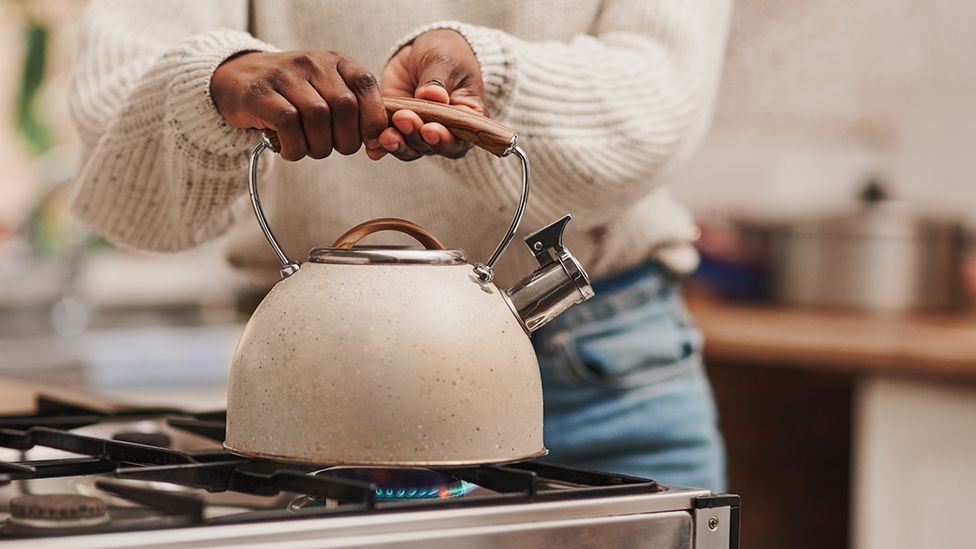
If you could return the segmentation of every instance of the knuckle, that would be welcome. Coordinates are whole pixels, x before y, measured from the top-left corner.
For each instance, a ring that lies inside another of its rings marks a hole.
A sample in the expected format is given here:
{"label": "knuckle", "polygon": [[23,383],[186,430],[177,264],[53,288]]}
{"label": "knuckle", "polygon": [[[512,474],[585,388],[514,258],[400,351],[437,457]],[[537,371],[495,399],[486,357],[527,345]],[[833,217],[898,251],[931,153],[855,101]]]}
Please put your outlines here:
{"label": "knuckle", "polygon": [[280,127],[291,127],[296,125],[299,119],[299,114],[295,107],[289,106],[287,107],[282,107],[277,110],[273,116],[274,123]]}
{"label": "knuckle", "polygon": [[274,67],[268,71],[265,80],[273,87],[277,87],[286,83],[289,79],[289,73],[280,67]]}
{"label": "knuckle", "polygon": [[346,113],[355,112],[358,110],[358,102],[356,97],[351,93],[342,93],[337,95],[330,100],[330,105],[338,112]]}
{"label": "knuckle", "polygon": [[323,101],[311,104],[305,107],[302,113],[304,118],[309,120],[309,121],[321,123],[328,122],[331,116],[331,112],[328,104]]}
{"label": "knuckle", "polygon": [[362,95],[373,91],[378,88],[378,82],[375,76],[371,73],[367,71],[362,71],[351,76],[350,80],[350,84],[356,92]]}
{"label": "knuckle", "polygon": [[274,90],[268,81],[264,80],[259,80],[248,85],[243,94],[243,99],[246,101],[253,101],[271,94]]}
{"label": "knuckle", "polygon": [[303,52],[295,55],[291,60],[293,65],[306,71],[313,71],[318,69],[318,64],[316,59],[308,53]]}

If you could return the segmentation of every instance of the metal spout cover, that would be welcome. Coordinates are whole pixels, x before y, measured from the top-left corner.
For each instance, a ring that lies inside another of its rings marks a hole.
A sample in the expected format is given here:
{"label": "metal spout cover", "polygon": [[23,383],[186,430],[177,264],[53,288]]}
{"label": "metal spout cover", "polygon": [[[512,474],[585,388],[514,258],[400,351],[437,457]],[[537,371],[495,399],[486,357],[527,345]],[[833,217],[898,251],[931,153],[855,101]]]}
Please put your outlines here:
{"label": "metal spout cover", "polygon": [[539,264],[539,269],[521,280],[506,292],[509,301],[526,330],[531,333],[542,327],[571,306],[590,299],[594,294],[588,275],[575,257],[563,244],[563,235],[566,224],[572,219],[568,214],[562,218],[526,237],[525,241]]}

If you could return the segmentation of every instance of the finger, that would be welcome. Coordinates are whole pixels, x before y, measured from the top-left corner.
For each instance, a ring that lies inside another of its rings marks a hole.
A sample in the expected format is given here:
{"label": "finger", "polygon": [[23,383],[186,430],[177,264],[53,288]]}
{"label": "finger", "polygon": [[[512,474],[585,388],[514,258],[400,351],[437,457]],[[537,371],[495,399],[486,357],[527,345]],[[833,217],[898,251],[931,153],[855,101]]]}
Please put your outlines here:
{"label": "finger", "polygon": [[390,127],[383,131],[378,138],[378,145],[387,152],[392,153],[404,142],[401,133],[394,127]]}
{"label": "finger", "polygon": [[362,141],[375,149],[375,141],[381,132],[388,127],[388,119],[380,92],[380,88],[375,76],[357,62],[349,60],[345,60],[337,66],[337,70],[347,86],[355,95],[358,101],[359,127]]}
{"label": "finger", "polygon": [[407,145],[415,150],[425,154],[429,154],[433,152],[431,148],[424,140],[420,133],[420,129],[423,125],[423,121],[415,112],[408,110],[401,110],[394,113],[391,119],[394,125],[402,135]]}
{"label": "finger", "polygon": [[362,138],[359,126],[359,115],[358,100],[356,96],[348,87],[338,72],[332,71],[317,76],[309,81],[312,85],[327,102],[331,113],[332,140],[334,150],[344,155],[350,155],[358,151],[362,143]]}
{"label": "finger", "polygon": [[253,108],[265,127],[273,129],[278,134],[281,144],[280,157],[286,160],[296,161],[304,157],[307,153],[307,145],[303,131],[299,110],[284,97],[278,93],[263,96],[257,100]]}
{"label": "finger", "polygon": [[449,89],[454,89],[456,77],[455,67],[450,58],[439,56],[432,56],[432,60],[424,64],[417,76],[417,84],[413,97],[446,104],[450,101]]}
{"label": "finger", "polygon": [[444,126],[438,123],[427,123],[422,126],[420,132],[424,140],[431,148],[434,154],[440,155],[450,158],[459,158],[465,155],[472,145],[457,138]]}
{"label": "finger", "polygon": [[434,122],[432,123],[424,123],[420,129],[420,133],[425,142],[429,145],[436,151],[439,148],[436,146],[452,145],[457,141],[446,127],[439,123]]}
{"label": "finger", "polygon": [[300,80],[293,85],[283,87],[280,92],[290,103],[298,108],[300,114],[304,137],[308,147],[308,156],[317,159],[326,158],[332,151],[333,147],[331,121],[331,113],[328,103],[308,81]]}
{"label": "finger", "polygon": [[396,143],[395,145],[396,135],[386,136],[385,135],[388,131],[398,135],[397,129],[388,127],[384,130],[372,144],[368,144],[366,148],[366,153],[369,158],[373,160],[378,160],[386,156],[389,151],[382,146],[385,141],[391,148],[390,150],[396,150]]}
{"label": "finger", "polygon": [[450,97],[445,87],[444,82],[435,79],[427,82],[417,87],[414,93],[414,98],[424,99],[430,101],[446,104],[450,103]]}
{"label": "finger", "polygon": [[382,159],[388,152],[381,148],[377,148],[375,149],[366,149],[366,153],[367,157],[374,161]]}
{"label": "finger", "polygon": [[460,88],[451,93],[450,102],[451,105],[468,108],[483,116],[489,116],[489,112],[487,107],[485,94],[483,88],[481,90],[466,88]]}
{"label": "finger", "polygon": [[416,160],[423,157],[425,153],[422,153],[413,149],[408,146],[403,146],[391,154],[395,157],[399,159],[399,160],[408,162]]}
{"label": "finger", "polygon": [[406,143],[401,133],[395,128],[389,128],[380,134],[378,141],[383,150],[404,161],[410,161],[415,160],[423,156],[421,152],[409,147]]}

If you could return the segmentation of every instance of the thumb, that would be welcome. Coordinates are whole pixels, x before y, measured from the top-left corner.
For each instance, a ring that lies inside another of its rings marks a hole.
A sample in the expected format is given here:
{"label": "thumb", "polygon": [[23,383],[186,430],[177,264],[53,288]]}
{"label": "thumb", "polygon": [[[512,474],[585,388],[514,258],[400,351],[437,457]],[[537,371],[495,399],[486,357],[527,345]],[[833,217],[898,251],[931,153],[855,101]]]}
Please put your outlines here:
{"label": "thumb", "polygon": [[450,90],[447,88],[451,81],[451,69],[447,63],[439,62],[426,65],[421,71],[417,79],[418,85],[415,90],[414,95],[415,98],[427,100],[446,104],[450,103]]}

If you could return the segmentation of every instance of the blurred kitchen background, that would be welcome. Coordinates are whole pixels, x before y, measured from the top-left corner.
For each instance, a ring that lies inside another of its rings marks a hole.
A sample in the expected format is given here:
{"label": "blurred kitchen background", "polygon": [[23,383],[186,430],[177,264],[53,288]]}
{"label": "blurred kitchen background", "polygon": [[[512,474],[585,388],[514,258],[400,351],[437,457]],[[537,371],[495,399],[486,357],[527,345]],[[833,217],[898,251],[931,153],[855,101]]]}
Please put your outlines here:
{"label": "blurred kitchen background", "polygon": [[[687,287],[690,305],[706,335],[706,353],[728,444],[730,490],[743,496],[742,542],[746,548],[843,548],[973,547],[967,507],[976,489],[976,267],[976,167],[976,3],[964,0],[884,0],[797,2],[737,0],[715,122],[702,150],[671,184],[676,194],[695,209],[702,228],[703,266]],[[72,56],[84,0],[17,1],[0,0],[0,244],[0,377],[91,388],[108,395],[207,408],[221,405],[227,365],[249,299],[214,245],[174,256],[150,256],[113,249],[65,216],[71,178],[81,153],[66,105]]]}

